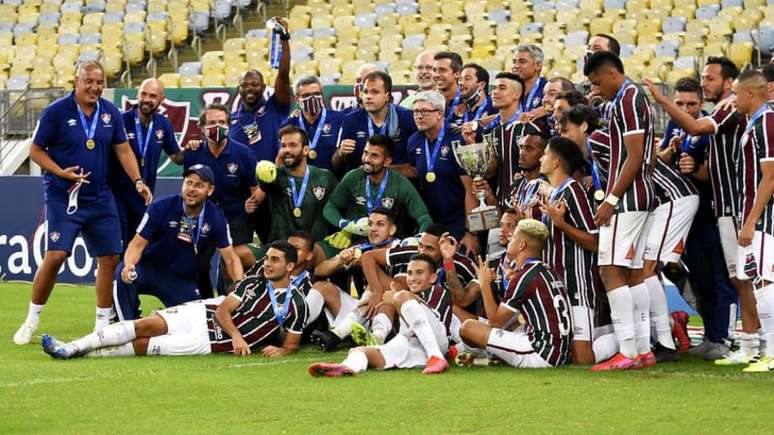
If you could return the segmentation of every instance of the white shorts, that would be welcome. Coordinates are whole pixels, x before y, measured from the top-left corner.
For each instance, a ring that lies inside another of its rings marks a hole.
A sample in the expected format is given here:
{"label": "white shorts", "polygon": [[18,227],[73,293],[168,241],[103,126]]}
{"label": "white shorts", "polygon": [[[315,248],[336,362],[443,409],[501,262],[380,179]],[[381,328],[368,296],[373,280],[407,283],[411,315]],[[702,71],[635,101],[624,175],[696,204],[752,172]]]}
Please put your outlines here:
{"label": "white shorts", "polygon": [[659,261],[665,263],[677,263],[684,251],[686,240],[699,205],[699,199],[697,195],[685,197],[660,205],[650,213],[644,230],[646,239],[644,253],[642,259],[650,261]]}
{"label": "white shorts", "polygon": [[738,230],[736,217],[725,216],[717,218],[717,223],[723,252],[730,278],[736,277],[737,265]]}
{"label": "white shorts", "polygon": [[150,338],[148,344],[147,355],[180,356],[185,355],[203,355],[211,353],[211,348],[206,317],[206,304],[212,304],[219,305],[225,297],[221,297],[191,302],[167,308],[156,313],[163,318],[167,326],[167,334]]}
{"label": "white shorts", "polygon": [[487,351],[491,354],[497,356],[511,366],[519,368],[548,368],[553,367],[535,352],[527,335],[521,331],[517,331],[511,332],[496,328],[493,328],[490,334],[487,347]]}
{"label": "white shorts", "polygon": [[340,307],[338,314],[334,316],[332,312],[325,306],[324,310],[329,326],[333,328],[339,325],[347,317],[350,312],[354,311],[360,301],[352,297],[349,293],[345,292],[339,288]]}
{"label": "white shorts", "polygon": [[573,341],[592,341],[594,314],[593,310],[585,306],[572,306],[573,337]]}
{"label": "white shorts", "polygon": [[752,243],[746,247],[737,246],[737,259],[739,266],[737,269],[736,277],[741,280],[753,280],[754,283],[758,279],[770,282],[774,282],[774,236],[760,231],[755,231],[753,237]]}
{"label": "white shorts", "polygon": [[626,212],[612,215],[609,225],[599,227],[598,266],[608,266],[612,265],[630,268],[635,268],[637,259],[642,257],[645,243],[642,237],[649,212]]}
{"label": "white shorts", "polygon": [[[401,319],[401,325],[400,332],[393,338],[386,343],[376,347],[385,359],[385,369],[400,368],[412,368],[425,366],[429,357],[419,341]],[[449,343],[446,328],[429,308],[420,304],[424,310],[442,354],[447,354]]]}

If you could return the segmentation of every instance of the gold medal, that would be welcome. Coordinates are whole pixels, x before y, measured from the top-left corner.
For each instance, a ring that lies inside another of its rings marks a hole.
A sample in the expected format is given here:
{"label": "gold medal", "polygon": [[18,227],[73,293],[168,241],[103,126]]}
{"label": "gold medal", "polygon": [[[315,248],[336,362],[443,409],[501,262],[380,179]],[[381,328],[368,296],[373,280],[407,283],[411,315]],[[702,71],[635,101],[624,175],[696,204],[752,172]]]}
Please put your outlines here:
{"label": "gold medal", "polygon": [[432,183],[436,181],[436,174],[433,172],[427,172],[425,178],[427,182]]}
{"label": "gold medal", "polygon": [[300,208],[296,207],[293,211],[293,215],[297,218],[300,218],[302,214],[302,212]]}
{"label": "gold medal", "polygon": [[95,148],[96,145],[94,140],[93,139],[89,139],[86,141],[86,145],[87,149],[91,150]]}
{"label": "gold medal", "polygon": [[599,202],[603,201],[605,198],[605,192],[601,189],[597,189],[594,193],[594,199]]}
{"label": "gold medal", "polygon": [[316,150],[312,149],[310,149],[308,153],[308,155],[309,159],[313,160],[316,159],[317,155],[317,154]]}

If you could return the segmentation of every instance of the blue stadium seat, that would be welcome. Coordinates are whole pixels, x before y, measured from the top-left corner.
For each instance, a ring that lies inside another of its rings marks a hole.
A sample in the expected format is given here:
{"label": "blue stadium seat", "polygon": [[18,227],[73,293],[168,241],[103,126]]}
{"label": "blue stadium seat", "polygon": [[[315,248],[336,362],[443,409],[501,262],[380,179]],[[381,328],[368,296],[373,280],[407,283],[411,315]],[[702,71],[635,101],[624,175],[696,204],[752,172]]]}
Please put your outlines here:
{"label": "blue stadium seat", "polygon": [[122,23],[124,18],[124,13],[122,12],[108,12],[110,13],[106,13],[103,17],[103,24]]}
{"label": "blue stadium seat", "polygon": [[59,46],[60,45],[69,45],[78,44],[80,38],[78,34],[61,34],[58,39]]}
{"label": "blue stadium seat", "polygon": [[198,34],[205,33],[209,28],[209,13],[201,11],[193,11],[190,16],[189,23],[189,28],[194,32]]}
{"label": "blue stadium seat", "polygon": [[38,25],[45,25],[47,24],[58,25],[60,20],[61,14],[57,12],[58,13],[45,13],[40,16],[38,20]]}
{"label": "blue stadium seat", "polygon": [[100,44],[102,38],[101,34],[97,33],[90,33],[86,34],[82,34],[80,37],[79,43],[83,45],[96,44]]}
{"label": "blue stadium seat", "polygon": [[179,67],[178,71],[181,76],[186,75],[194,75],[201,74],[202,66],[201,62],[184,62]]}
{"label": "blue stadium seat", "polygon": [[685,31],[686,24],[687,20],[686,17],[678,16],[671,16],[665,18],[662,24],[662,33],[667,34],[676,33]]}
{"label": "blue stadium seat", "polygon": [[83,10],[84,14],[104,12],[106,7],[106,4],[104,0],[89,0]]}
{"label": "blue stadium seat", "polygon": [[573,31],[575,32],[570,32],[566,35],[565,40],[565,46],[570,47],[581,46],[585,46],[588,41],[589,33],[586,31]]}
{"label": "blue stadium seat", "polygon": [[214,7],[211,11],[211,16],[220,21],[228,19],[231,15],[232,4],[230,0],[216,0],[214,4]]}
{"label": "blue stadium seat", "polygon": [[327,37],[336,36],[336,32],[335,28],[331,27],[321,27],[323,28],[311,29],[305,29],[308,30],[313,30],[309,37],[318,38],[323,38]]}
{"label": "blue stadium seat", "polygon": [[249,39],[254,38],[259,38],[263,39],[268,38],[268,33],[267,29],[251,29],[245,34],[245,38]]}
{"label": "blue stadium seat", "polygon": [[720,10],[720,5],[714,4],[709,5],[704,5],[700,7],[696,11],[696,18],[700,20],[708,20],[713,18],[717,16]]}
{"label": "blue stadium seat", "polygon": [[374,9],[374,13],[378,16],[382,16],[382,15],[394,13],[396,11],[397,5],[393,3],[388,3],[384,4],[379,4],[375,5]]}

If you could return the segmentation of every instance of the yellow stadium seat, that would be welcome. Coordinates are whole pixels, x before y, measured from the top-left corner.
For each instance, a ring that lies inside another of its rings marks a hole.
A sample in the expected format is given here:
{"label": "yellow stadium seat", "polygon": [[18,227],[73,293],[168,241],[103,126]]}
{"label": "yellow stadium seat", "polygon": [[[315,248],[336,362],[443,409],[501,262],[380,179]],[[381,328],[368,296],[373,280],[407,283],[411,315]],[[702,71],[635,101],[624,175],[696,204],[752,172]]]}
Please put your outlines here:
{"label": "yellow stadium seat", "polygon": [[180,77],[180,88],[194,88],[201,87],[202,75],[188,75]]}
{"label": "yellow stadium seat", "polygon": [[19,35],[15,38],[15,42],[17,46],[37,46],[37,34],[30,32]]}
{"label": "yellow stadium seat", "polygon": [[717,5],[721,3],[721,1],[719,0],[697,0],[697,2],[698,6],[711,5]]}
{"label": "yellow stadium seat", "polygon": [[124,46],[124,59],[134,66],[139,65],[143,60],[145,56],[145,44],[144,40],[127,40]]}
{"label": "yellow stadium seat", "polygon": [[[204,74],[201,79],[201,87],[220,87],[224,85],[225,75],[223,74]],[[189,87],[187,86],[180,86],[183,87]],[[181,79],[182,81],[186,79]]]}
{"label": "yellow stadium seat", "polygon": [[736,43],[731,43],[728,48],[728,57],[741,69],[752,61],[752,57],[754,45],[750,42],[738,42]]}
{"label": "yellow stadium seat", "polygon": [[666,79],[666,83],[673,85],[679,80],[683,78],[691,78],[696,79],[697,72],[693,69],[672,69],[667,75]]}

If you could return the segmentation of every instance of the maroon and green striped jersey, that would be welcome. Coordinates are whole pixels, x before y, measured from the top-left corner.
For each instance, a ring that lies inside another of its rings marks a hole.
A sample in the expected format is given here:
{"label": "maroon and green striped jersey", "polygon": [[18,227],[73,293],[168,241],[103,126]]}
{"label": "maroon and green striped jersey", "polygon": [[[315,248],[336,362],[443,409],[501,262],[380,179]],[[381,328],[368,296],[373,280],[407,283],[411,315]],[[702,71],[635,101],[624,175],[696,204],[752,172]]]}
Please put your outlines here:
{"label": "maroon and green striped jersey", "polygon": [[[761,169],[761,162],[774,162],[774,112],[769,107],[744,134],[740,143],[740,156],[738,168],[738,188],[740,195],[740,214],[739,225],[742,226],[750,214],[763,176]],[[756,231],[761,231],[767,234],[774,235],[774,198],[768,198],[765,208],[755,227]]]}
{"label": "maroon and green striped jersey", "polygon": [[508,291],[501,305],[516,313],[520,313],[524,316],[526,324],[526,333],[534,350],[547,362],[553,366],[568,363],[570,359],[573,327],[571,317],[571,305],[563,281],[543,261],[532,260],[510,281]]}
{"label": "maroon and green striped jersey", "polygon": [[446,328],[447,336],[448,336],[452,318],[452,302],[451,295],[442,285],[433,285],[433,286],[417,294],[418,295],[422,303],[430,309]]}
{"label": "maroon and green striped jersey", "polygon": [[654,171],[652,176],[655,188],[656,196],[656,205],[660,205],[682,198],[694,195],[698,195],[698,190],[690,179],[686,176],[680,173],[678,169],[672,164],[657,156]]}
{"label": "maroon and green striped jersey", "polygon": [[715,128],[714,135],[710,136],[710,141],[706,151],[710,181],[713,197],[713,206],[716,217],[736,217],[738,208],[737,164],[738,154],[738,145],[746,123],[744,116],[740,114],[733,108],[718,107],[707,117],[713,124]]}

